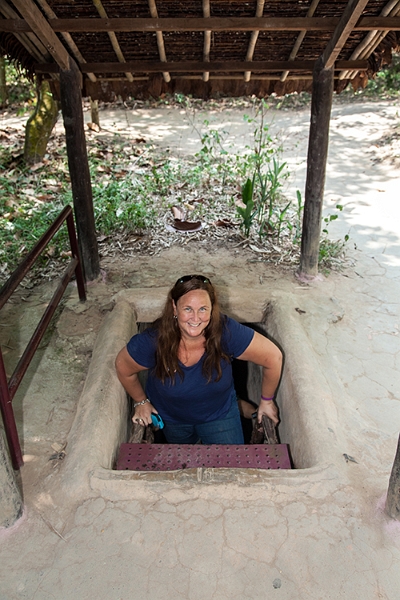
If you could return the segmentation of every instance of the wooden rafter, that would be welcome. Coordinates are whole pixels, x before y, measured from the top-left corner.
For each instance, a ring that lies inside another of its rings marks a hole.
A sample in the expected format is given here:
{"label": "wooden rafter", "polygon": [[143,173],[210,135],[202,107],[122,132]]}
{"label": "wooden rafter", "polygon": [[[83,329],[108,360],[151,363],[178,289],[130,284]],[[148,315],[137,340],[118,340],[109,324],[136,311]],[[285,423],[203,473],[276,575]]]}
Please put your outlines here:
{"label": "wooden rafter", "polygon": [[70,69],[70,56],[62,44],[37,6],[30,0],[11,0],[15,7],[19,12],[48,51],[57,63],[61,69],[66,70]]}
{"label": "wooden rafter", "polygon": [[[211,38],[211,30],[205,30],[204,33],[203,57],[203,61],[207,63],[210,62]],[[210,16],[210,0],[203,0],[203,17],[209,20]],[[203,74],[203,81],[209,81],[209,71],[205,71]]]}
{"label": "wooden rafter", "polygon": [[[298,36],[289,56],[289,61],[294,61],[307,32],[305,31],[301,31]],[[321,0],[312,0],[309,8],[307,14],[308,19],[313,16],[318,5]],[[289,74],[290,70],[285,70],[280,77],[280,81],[284,82],[287,78]]]}
{"label": "wooden rafter", "polygon": [[[255,31],[334,31],[341,20],[335,17],[320,18],[316,17],[269,17],[227,17],[193,18],[189,18],[109,19],[54,19],[50,26],[54,32],[59,33],[65,31],[71,33],[96,33],[113,31],[119,32],[190,31]],[[400,31],[400,17],[362,17],[353,27],[353,31],[372,31],[376,29],[383,31]],[[8,19],[0,22],[0,31],[9,31],[13,33],[20,33],[32,30],[28,22],[21,19]]]}
{"label": "wooden rafter", "polygon": [[[115,33],[114,31],[108,31],[108,35],[114,51],[120,63],[126,63],[123,53],[121,49]],[[98,12],[103,19],[108,19],[107,14],[100,0],[92,0],[92,1]],[[126,78],[131,82],[133,81],[133,75],[127,70],[125,73]]]}
{"label": "wooden rafter", "polygon": [[[23,33],[13,33],[18,40],[38,62],[47,62],[51,60],[51,56],[48,52],[45,47],[33,31],[29,27],[29,32]],[[0,21],[1,22],[8,22],[9,19],[14,19],[18,17],[18,13],[3,0],[0,0],[0,13],[8,20]],[[21,18],[18,20],[24,22]]]}
{"label": "wooden rafter", "polygon": [[[382,42],[388,31],[373,30],[369,32],[360,44],[353,52],[350,58],[352,60],[361,59],[369,56],[377,47]],[[381,12],[380,16],[389,18],[397,16],[400,12],[400,0],[390,0]],[[339,75],[339,79],[350,79],[355,76],[356,72],[347,71],[343,70]]]}
{"label": "wooden rafter", "polygon": [[[86,62],[84,58],[73,40],[71,35],[66,32],[62,32],[61,34],[79,64],[85,63]],[[38,0],[38,2],[44,12],[49,19],[53,19],[57,18],[54,12],[48,4],[46,0]],[[88,77],[92,82],[96,82],[97,80],[96,76],[91,73],[87,73]]]}
{"label": "wooden rafter", "polygon": [[[282,18],[230,17],[191,18],[117,18],[107,19],[103,18],[79,19],[52,19],[50,26],[53,31],[57,33],[67,32],[72,33],[121,32],[201,32],[208,30],[215,32],[240,31],[302,31],[333,32],[341,19],[334,17],[319,18],[315,17]],[[379,17],[363,17],[358,20],[353,27],[353,31],[400,31],[400,17]],[[7,19],[0,21],[0,31],[5,31],[16,33],[32,31],[28,22],[23,19]]]}
{"label": "wooden rafter", "polygon": [[[259,30],[252,31],[246,56],[246,61],[252,61],[256,44],[259,34]],[[265,0],[257,0],[256,13],[256,18],[262,17],[264,8]],[[246,82],[250,81],[251,75],[251,71],[246,71],[244,74],[244,81]]]}
{"label": "wooden rafter", "polygon": [[[253,62],[237,61],[216,61],[209,63],[190,61],[159,63],[149,61],[145,61],[133,63],[88,63],[80,65],[82,72],[105,73],[123,73],[127,67],[131,73],[159,73],[166,69],[170,72],[179,73],[200,73],[206,70],[210,72],[237,72],[250,70],[253,72],[266,72],[282,71],[289,68],[292,72],[299,71],[312,71],[315,63],[315,61],[306,60],[293,62],[285,61],[257,61]],[[365,60],[353,61],[346,61],[340,60],[333,66],[337,70],[347,69],[364,70],[368,70],[368,62]],[[49,64],[37,64],[37,72],[46,73],[55,72],[57,68],[53,65]]]}
{"label": "wooden rafter", "polygon": [[[161,62],[167,62],[163,35],[162,31],[156,31],[156,36],[159,55]],[[152,18],[158,18],[158,13],[156,4],[155,0],[148,0],[150,12]],[[171,79],[170,74],[164,71],[163,76],[164,80],[168,83]]]}
{"label": "wooden rafter", "polygon": [[333,66],[337,58],[363,11],[369,0],[349,0],[346,8],[343,13],[331,39],[324,51],[322,55],[323,59],[324,68],[329,69]]}

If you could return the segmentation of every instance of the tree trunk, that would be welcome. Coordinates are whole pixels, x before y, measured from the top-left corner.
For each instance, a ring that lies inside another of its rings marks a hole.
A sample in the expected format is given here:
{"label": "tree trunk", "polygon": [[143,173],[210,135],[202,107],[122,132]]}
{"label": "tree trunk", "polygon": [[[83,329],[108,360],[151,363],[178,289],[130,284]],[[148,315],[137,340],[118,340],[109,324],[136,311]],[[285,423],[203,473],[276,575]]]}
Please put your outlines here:
{"label": "tree trunk", "polygon": [[61,102],[66,138],[69,170],[70,174],[79,247],[86,279],[93,280],[100,274],[100,266],[95,226],[92,192],[84,128],[84,122],[82,109],[81,82],[81,74],[75,62],[71,60],[71,68],[67,70],[60,70],[60,80]]}
{"label": "tree trunk", "polygon": [[316,276],[318,272],[318,265],[322,210],[328,149],[330,118],[332,102],[334,75],[333,69],[324,69],[321,57],[315,64],[313,80],[309,142],[307,164],[307,173],[301,247],[300,268],[300,275],[311,276]]}
{"label": "tree trunk", "polygon": [[49,138],[58,118],[58,104],[53,98],[48,81],[43,81],[37,88],[37,101],[35,109],[33,113],[28,120],[26,126],[24,152],[24,159],[27,164],[32,165],[39,162],[44,158]]}
{"label": "tree trunk", "polygon": [[8,99],[8,89],[6,83],[6,77],[5,60],[4,56],[0,56],[0,107],[6,106],[5,105]]}

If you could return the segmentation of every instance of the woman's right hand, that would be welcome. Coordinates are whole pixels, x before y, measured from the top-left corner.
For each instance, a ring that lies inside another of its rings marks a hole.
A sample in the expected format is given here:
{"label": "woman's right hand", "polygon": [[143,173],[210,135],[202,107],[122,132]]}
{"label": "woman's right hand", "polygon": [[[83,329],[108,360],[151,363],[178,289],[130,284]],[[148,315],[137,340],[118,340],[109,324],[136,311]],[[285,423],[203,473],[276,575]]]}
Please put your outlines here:
{"label": "woman's right hand", "polygon": [[151,414],[153,413],[158,414],[157,410],[153,406],[151,403],[148,402],[143,405],[136,407],[132,420],[133,423],[137,423],[140,425],[146,426],[152,424]]}

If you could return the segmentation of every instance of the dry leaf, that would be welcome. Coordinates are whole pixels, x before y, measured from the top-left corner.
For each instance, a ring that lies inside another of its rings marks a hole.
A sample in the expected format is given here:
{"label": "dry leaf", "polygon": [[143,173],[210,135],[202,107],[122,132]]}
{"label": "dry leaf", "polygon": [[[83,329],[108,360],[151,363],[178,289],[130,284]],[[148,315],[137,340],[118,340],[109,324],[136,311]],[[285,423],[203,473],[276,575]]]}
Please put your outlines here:
{"label": "dry leaf", "polygon": [[215,225],[218,227],[231,228],[235,227],[235,224],[231,221],[227,219],[216,220]]}
{"label": "dry leaf", "polygon": [[201,221],[194,222],[184,221],[183,221],[179,219],[175,219],[174,221],[173,228],[179,231],[196,231],[201,229],[202,227]]}

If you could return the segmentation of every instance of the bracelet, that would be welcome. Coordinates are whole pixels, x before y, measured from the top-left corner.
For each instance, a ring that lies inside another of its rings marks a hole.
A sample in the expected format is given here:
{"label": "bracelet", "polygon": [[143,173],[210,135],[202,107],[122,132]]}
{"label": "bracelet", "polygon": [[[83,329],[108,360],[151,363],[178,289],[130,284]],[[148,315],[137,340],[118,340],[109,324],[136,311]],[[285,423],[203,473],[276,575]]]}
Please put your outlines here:
{"label": "bracelet", "polygon": [[136,403],[134,403],[134,408],[135,408],[142,405],[147,404],[145,403],[150,403],[150,400],[146,398],[146,399],[140,402]]}
{"label": "bracelet", "polygon": [[261,399],[265,401],[273,401],[274,399],[274,397],[269,397],[271,398],[264,397],[261,393]]}

